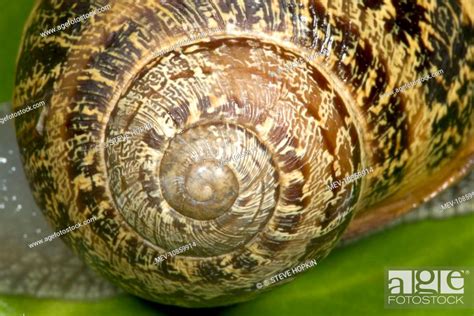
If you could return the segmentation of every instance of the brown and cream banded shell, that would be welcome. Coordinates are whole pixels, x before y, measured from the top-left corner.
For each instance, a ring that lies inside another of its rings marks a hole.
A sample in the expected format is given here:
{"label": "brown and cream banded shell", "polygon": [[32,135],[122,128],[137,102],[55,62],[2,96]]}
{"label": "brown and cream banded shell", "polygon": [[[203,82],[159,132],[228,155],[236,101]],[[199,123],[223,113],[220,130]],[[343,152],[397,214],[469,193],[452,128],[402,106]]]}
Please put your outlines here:
{"label": "brown and cream banded shell", "polygon": [[[28,21],[20,51],[14,99],[15,111],[34,100],[46,100],[47,106],[17,118],[16,129],[25,169],[37,202],[55,229],[71,226],[94,216],[99,220],[64,235],[63,240],[91,267],[130,293],[158,302],[192,307],[223,305],[246,300],[258,294],[257,283],[307,260],[323,260],[346,231],[346,238],[356,236],[392,220],[446,187],[468,171],[474,159],[474,58],[473,5],[468,1],[445,0],[417,1],[379,0],[347,1],[128,0],[110,1],[110,9],[48,36],[40,36],[40,32],[104,5],[95,1],[39,0]],[[443,74],[394,95],[390,91],[440,69]],[[371,173],[331,190],[329,184],[369,168]],[[157,264],[155,258],[187,244],[196,245]]]}

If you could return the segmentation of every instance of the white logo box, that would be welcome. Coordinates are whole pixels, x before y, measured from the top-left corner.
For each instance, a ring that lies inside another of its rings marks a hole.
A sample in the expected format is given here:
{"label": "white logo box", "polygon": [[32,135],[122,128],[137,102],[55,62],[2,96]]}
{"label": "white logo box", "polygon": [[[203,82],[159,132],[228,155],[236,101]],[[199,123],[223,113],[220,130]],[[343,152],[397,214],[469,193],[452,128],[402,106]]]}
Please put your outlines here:
{"label": "white logo box", "polygon": [[474,279],[471,275],[472,267],[394,267],[385,269],[385,308],[437,307],[446,308],[463,307],[465,308],[474,306]]}

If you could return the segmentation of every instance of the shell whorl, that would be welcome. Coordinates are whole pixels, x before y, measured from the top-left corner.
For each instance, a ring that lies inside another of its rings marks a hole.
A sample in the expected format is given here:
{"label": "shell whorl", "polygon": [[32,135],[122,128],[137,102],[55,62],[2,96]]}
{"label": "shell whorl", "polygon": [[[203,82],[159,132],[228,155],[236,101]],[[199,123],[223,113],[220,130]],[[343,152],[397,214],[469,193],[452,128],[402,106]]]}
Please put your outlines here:
{"label": "shell whorl", "polygon": [[[37,30],[58,22],[53,12],[65,12],[60,18],[69,18],[85,8],[79,6],[70,8],[56,1],[40,2],[30,20],[20,58],[15,105],[25,104],[32,93],[36,99],[51,88],[52,95],[44,112],[27,114],[17,120],[17,131],[26,171],[36,199],[54,227],[65,227],[95,216],[100,220],[67,235],[64,240],[90,265],[129,292],[154,301],[185,306],[204,306],[230,304],[256,296],[255,284],[308,259],[322,259],[332,249],[355,214],[388,204],[416,190],[435,171],[442,175],[433,185],[450,183],[449,171],[464,169],[474,150],[472,142],[474,115],[472,104],[472,67],[467,63],[424,86],[402,95],[385,97],[381,94],[416,78],[419,71],[437,70],[446,63],[439,57],[443,49],[452,49],[447,62],[455,65],[456,55],[463,51],[468,61],[474,60],[472,25],[458,8],[447,10],[418,5],[413,8],[366,3],[354,10],[364,18],[361,23],[349,20],[353,10],[343,4],[323,5],[318,1],[260,4],[249,1],[216,4],[212,1],[196,5],[191,1],[113,1],[112,9],[83,24],[42,39]],[[332,190],[326,185],[368,167],[373,167],[373,174]],[[189,243],[197,245],[156,265],[153,259]],[[436,25],[452,20],[457,31],[451,42],[442,40],[451,37]],[[462,85],[467,89],[455,102],[447,91]],[[94,2],[87,2],[87,12],[99,5]],[[43,55],[43,51],[54,52],[55,60]],[[380,222],[391,217],[381,211]],[[43,121],[41,133],[37,132],[38,120]],[[393,57],[376,47],[387,47]],[[450,113],[443,102],[458,110]],[[439,18],[451,11],[451,19]],[[426,35],[436,33],[428,44]],[[415,9],[425,12],[413,17]],[[458,42],[465,36],[468,44]],[[440,52],[428,52],[435,46]],[[445,142],[451,136],[456,142]]]}
{"label": "shell whorl", "polygon": [[[337,177],[331,167],[333,160],[327,153],[334,153],[346,177],[355,170],[359,161],[357,139],[354,126],[349,120],[340,96],[331,87],[325,76],[295,53],[269,43],[249,38],[229,38],[215,33],[212,45],[197,40],[161,56],[135,80],[118,102],[109,119],[105,134],[113,138],[134,127],[151,125],[151,129],[137,138],[106,149],[104,153],[110,190],[117,210],[134,230],[162,251],[175,249],[190,242],[198,244],[181,257],[197,271],[203,263],[217,266],[222,259],[234,267],[237,261],[245,261],[247,272],[227,270],[233,275],[234,286],[246,278],[247,286],[255,284],[262,275],[252,270],[264,267],[263,262],[279,262],[284,265],[297,261],[311,241],[306,235],[321,236],[333,231],[348,219],[357,196],[356,186],[349,190],[331,194],[322,180]],[[268,75],[269,71],[281,69],[279,81]],[[298,89],[302,82],[307,82],[305,90]],[[333,108],[333,102],[338,102],[342,108]],[[273,253],[278,248],[281,259]],[[321,256],[311,252],[308,257]],[[330,207],[326,206],[330,200],[334,204]]]}

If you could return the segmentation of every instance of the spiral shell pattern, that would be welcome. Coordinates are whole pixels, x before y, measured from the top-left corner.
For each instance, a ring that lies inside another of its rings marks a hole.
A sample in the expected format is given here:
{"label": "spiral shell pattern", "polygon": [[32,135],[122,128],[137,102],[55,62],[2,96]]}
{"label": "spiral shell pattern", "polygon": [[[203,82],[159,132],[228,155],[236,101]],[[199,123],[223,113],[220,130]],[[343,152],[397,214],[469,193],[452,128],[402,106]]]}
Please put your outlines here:
{"label": "spiral shell pattern", "polygon": [[[95,215],[99,220],[65,236],[65,241],[94,268],[130,293],[158,302],[186,306],[223,305],[245,300],[257,294],[256,283],[309,259],[322,260],[334,246],[355,214],[403,191],[406,175],[423,175],[448,164],[447,148],[429,140],[441,131],[434,129],[416,141],[412,138],[432,123],[432,108],[417,108],[413,102],[418,95],[429,95],[432,90],[387,98],[379,96],[400,80],[403,67],[395,67],[389,74],[387,57],[371,45],[368,34],[398,50],[406,36],[376,24],[384,13],[394,11],[373,0],[361,5],[374,14],[361,24],[374,23],[371,31],[363,32],[360,25],[347,20],[353,9],[360,15],[363,10],[338,3],[332,7],[316,2],[205,1],[197,5],[192,1],[112,1],[112,9],[85,23],[46,38],[38,37],[37,31],[57,22],[52,12],[62,12],[61,20],[97,7],[99,3],[82,1],[66,11],[67,4],[59,1],[40,1],[30,21],[20,60],[25,62],[19,72],[14,103],[21,104],[27,99],[25,91],[53,91],[44,112],[25,115],[16,122],[27,173],[38,203],[54,227],[67,226]],[[446,133],[458,134],[461,158],[472,152],[472,145],[466,145],[474,123],[471,83],[469,93],[461,97],[458,107],[469,121]],[[375,173],[330,191],[326,185],[370,166]],[[424,153],[427,147],[436,150],[424,158],[430,162],[425,170],[418,167],[409,152]],[[192,242],[195,246],[156,264],[154,259]],[[55,53],[55,61],[48,60],[39,50]],[[408,55],[408,62],[419,63],[416,53]],[[471,44],[466,58],[473,60],[474,52]],[[418,67],[429,70],[435,66],[426,62]],[[410,8],[398,8],[397,14],[408,14]],[[34,128],[44,121],[41,134]],[[32,88],[29,74],[37,78]],[[419,40],[412,48],[422,47]]]}

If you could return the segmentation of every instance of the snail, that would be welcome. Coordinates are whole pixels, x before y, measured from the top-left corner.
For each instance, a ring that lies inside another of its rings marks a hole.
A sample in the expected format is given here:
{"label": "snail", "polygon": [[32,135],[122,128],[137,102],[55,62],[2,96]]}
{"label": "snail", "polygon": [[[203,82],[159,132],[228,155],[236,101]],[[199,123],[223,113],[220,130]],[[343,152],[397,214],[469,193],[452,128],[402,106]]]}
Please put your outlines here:
{"label": "snail", "polygon": [[[26,25],[19,56],[13,103],[15,112],[35,100],[43,100],[47,105],[14,118],[17,136],[25,172],[37,203],[55,231],[96,217],[96,221],[64,234],[61,238],[87,265],[125,291],[151,301],[189,307],[219,306],[245,301],[259,294],[262,281],[298,266],[323,260],[341,239],[354,238],[389,223],[467,174],[474,162],[473,41],[473,6],[469,3],[374,1],[365,1],[357,4],[319,1],[111,1],[107,5],[94,1],[48,1],[38,1]],[[400,87],[442,69],[444,73],[414,85]],[[285,282],[275,282],[265,288],[269,289]]]}

